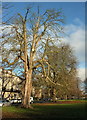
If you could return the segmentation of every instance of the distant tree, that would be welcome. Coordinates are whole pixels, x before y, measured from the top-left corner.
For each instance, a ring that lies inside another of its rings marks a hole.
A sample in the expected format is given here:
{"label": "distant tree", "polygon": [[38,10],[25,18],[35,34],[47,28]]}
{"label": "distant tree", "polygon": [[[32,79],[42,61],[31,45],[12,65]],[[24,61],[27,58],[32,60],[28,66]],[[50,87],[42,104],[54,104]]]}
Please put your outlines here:
{"label": "distant tree", "polygon": [[40,89],[44,89],[44,94],[45,92],[46,90],[46,95],[44,96],[47,96],[53,99],[54,102],[56,98],[56,97],[65,98],[65,99],[69,98],[73,97],[72,96],[77,98],[78,96],[79,98],[81,91],[80,93],[79,84],[80,80],[77,77],[77,60],[70,45],[62,43],[60,46],[52,45],[51,46],[48,42],[47,45],[44,55],[45,54],[46,57],[47,55],[47,59],[49,64],[48,67],[45,63],[46,74],[48,75],[49,79],[51,82],[44,81],[45,78],[43,74],[41,73],[35,76],[34,77],[35,80],[33,85],[36,85],[34,86]]}
{"label": "distant tree", "polygon": [[[52,81],[56,83],[56,88],[54,84],[51,85],[51,90],[53,98],[54,99],[56,98],[56,94],[55,92],[59,93],[62,96],[68,96],[75,95],[75,94],[77,90],[77,60],[70,45],[66,44],[61,44],[61,45],[57,47],[58,46],[49,46],[46,51],[46,52],[50,66],[51,69],[49,75],[50,77],[48,78],[52,79]],[[57,85],[57,83],[59,84],[61,85]]]}
{"label": "distant tree", "polygon": [[84,82],[85,86],[85,93],[87,93],[87,77]]}

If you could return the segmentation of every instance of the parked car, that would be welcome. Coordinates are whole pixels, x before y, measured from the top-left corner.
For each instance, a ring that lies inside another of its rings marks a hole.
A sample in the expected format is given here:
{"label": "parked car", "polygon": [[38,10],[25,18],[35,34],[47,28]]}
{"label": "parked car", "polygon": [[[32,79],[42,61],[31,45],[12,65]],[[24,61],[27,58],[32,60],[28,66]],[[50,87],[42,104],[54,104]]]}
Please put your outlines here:
{"label": "parked car", "polygon": [[0,100],[0,104],[1,108],[3,106],[9,106],[10,104],[11,103],[7,100]]}
{"label": "parked car", "polygon": [[34,101],[33,97],[30,97],[30,103],[33,103]]}
{"label": "parked car", "polygon": [[[10,102],[12,104],[17,105],[22,103],[22,99],[11,99]],[[33,101],[33,97],[30,97],[30,103],[33,103],[34,99]]]}
{"label": "parked car", "polygon": [[51,102],[53,100],[50,98],[43,98],[43,100],[42,98],[43,102]]}
{"label": "parked car", "polygon": [[20,99],[11,99],[10,101],[11,105],[13,103],[21,103],[23,101]]}

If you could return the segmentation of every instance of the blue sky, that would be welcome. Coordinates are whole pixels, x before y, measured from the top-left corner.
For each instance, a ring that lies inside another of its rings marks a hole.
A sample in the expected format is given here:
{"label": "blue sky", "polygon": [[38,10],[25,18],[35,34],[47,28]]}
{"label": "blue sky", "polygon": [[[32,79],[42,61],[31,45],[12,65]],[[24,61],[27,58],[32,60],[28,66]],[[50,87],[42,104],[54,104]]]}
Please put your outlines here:
{"label": "blue sky", "polygon": [[65,20],[66,24],[73,23],[73,20],[78,17],[80,20],[84,22],[85,20],[85,3],[83,2],[9,2],[9,4],[14,5],[14,9],[16,9],[13,11],[17,12],[15,11],[22,12],[23,14],[23,10],[27,8],[26,7],[31,4],[32,5],[36,5],[34,6],[39,5],[41,10],[42,11],[43,11],[47,9],[54,8],[58,9],[62,8],[62,10],[64,14],[64,16],[66,16]]}
{"label": "blue sky", "polygon": [[[23,12],[30,4],[35,6],[39,5],[41,10],[40,12],[42,12],[46,10],[47,9],[54,8],[59,9],[61,8],[65,17],[65,25],[64,23],[65,28],[65,30],[64,28],[66,34],[68,35],[64,37],[62,41],[66,42],[64,43],[69,43],[73,48],[74,50],[75,48],[75,55],[77,56],[79,63],[78,70],[80,71],[79,74],[82,80],[83,78],[84,80],[84,75],[85,75],[84,71],[85,65],[85,3],[83,2],[32,2],[34,3],[30,2],[31,3],[27,2],[13,2],[8,4],[14,5],[14,7],[10,9],[9,14],[10,12],[9,16],[16,13],[17,12],[21,12],[23,14],[25,13]],[[36,9],[33,10],[36,11]]]}

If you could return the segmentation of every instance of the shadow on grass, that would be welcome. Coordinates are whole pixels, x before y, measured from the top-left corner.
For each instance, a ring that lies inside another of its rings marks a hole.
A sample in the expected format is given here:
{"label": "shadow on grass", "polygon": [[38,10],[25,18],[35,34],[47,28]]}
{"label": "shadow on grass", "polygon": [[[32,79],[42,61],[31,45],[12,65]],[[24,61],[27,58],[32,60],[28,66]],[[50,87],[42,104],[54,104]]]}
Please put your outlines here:
{"label": "shadow on grass", "polygon": [[[33,105],[34,109],[30,110],[31,109],[27,109],[15,107],[11,106],[13,107],[4,107],[3,110],[3,119],[1,120],[86,120],[86,109],[87,111],[86,107],[87,103],[85,104],[86,103],[81,103],[79,104],[64,104],[58,105],[60,104],[48,105],[41,105],[43,104],[37,105]],[[10,118],[9,115],[9,114],[11,114]]]}

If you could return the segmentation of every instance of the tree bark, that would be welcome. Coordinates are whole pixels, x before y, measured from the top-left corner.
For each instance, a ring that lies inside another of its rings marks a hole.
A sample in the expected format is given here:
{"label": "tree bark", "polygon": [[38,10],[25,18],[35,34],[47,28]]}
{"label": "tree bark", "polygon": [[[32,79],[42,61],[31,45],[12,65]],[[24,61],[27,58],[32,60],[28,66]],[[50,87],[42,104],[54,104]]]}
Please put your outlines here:
{"label": "tree bark", "polygon": [[28,67],[28,62],[27,55],[28,57],[27,50],[27,45],[26,32],[26,22],[24,22],[23,29],[24,33],[23,31],[24,35],[24,46],[25,44],[24,48],[25,52],[24,51],[25,60],[24,64],[25,68],[25,79],[26,77],[25,87],[24,96],[23,105],[25,108],[29,108],[31,105],[30,106],[30,101],[32,86],[32,81],[31,83],[32,79],[32,53],[30,56],[29,66]]}
{"label": "tree bark", "polygon": [[26,77],[25,89],[24,98],[23,105],[26,109],[27,108],[31,107],[30,102],[31,93],[32,87],[32,82],[31,84],[32,76],[32,69],[30,69],[27,74]]}
{"label": "tree bark", "polygon": [[30,50],[30,57],[28,62],[28,55],[27,51],[28,53],[27,48],[28,47],[27,44],[26,29],[26,21],[24,21],[23,28],[24,42],[24,53],[25,61],[24,62],[25,76],[26,81],[25,82],[25,88],[24,95],[23,106],[26,108],[31,107],[30,102],[31,93],[32,89],[32,79],[33,65],[33,61],[35,53],[35,46],[36,36],[38,35],[34,34],[32,44],[32,46]]}

